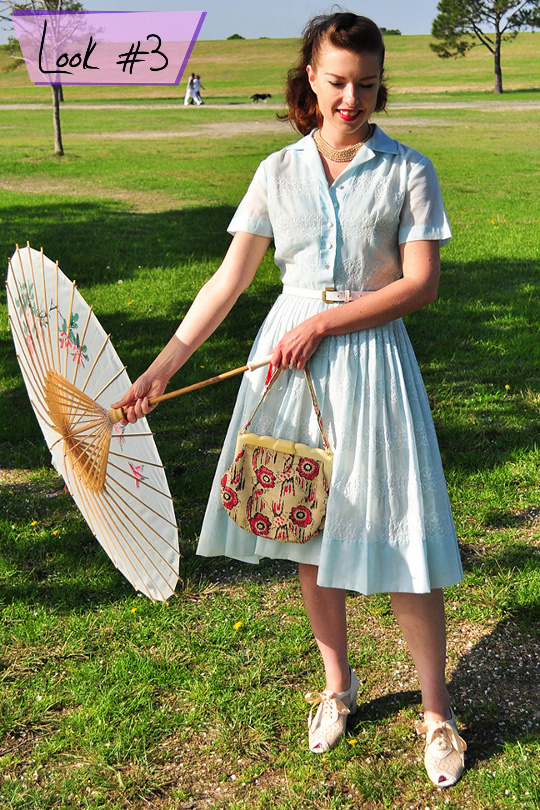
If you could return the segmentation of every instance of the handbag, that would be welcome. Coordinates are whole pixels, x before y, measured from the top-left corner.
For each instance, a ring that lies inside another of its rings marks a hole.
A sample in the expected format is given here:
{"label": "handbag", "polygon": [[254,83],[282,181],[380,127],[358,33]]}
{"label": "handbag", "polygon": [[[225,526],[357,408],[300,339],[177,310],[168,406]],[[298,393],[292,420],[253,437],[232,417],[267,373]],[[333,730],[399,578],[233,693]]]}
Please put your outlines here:
{"label": "handbag", "polygon": [[248,429],[257,411],[279,375],[280,369],[275,370],[249,420],[238,434],[234,460],[221,480],[221,499],[228,516],[243,529],[258,536],[284,542],[305,543],[324,528],[332,467],[333,453],[329,445],[309,371],[305,368],[305,376],[322,437],[324,449],[311,447],[285,439],[249,433]]}

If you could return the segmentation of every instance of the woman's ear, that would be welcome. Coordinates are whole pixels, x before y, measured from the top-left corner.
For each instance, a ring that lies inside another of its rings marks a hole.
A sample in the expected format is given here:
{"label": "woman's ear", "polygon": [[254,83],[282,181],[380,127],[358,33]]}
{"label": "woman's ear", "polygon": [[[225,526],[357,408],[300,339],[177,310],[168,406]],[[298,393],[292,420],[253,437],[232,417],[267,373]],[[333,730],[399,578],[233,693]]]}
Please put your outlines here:
{"label": "woman's ear", "polygon": [[314,93],[316,93],[315,84],[315,71],[311,64],[308,64],[306,67],[307,74],[310,85]]}

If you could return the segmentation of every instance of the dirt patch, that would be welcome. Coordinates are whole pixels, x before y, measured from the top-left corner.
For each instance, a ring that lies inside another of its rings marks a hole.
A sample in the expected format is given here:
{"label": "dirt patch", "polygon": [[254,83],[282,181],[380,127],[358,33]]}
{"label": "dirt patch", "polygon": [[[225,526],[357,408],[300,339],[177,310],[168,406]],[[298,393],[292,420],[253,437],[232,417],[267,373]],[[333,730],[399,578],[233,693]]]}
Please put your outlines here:
{"label": "dirt patch", "polygon": [[181,137],[227,138],[264,133],[281,133],[286,131],[288,124],[275,120],[261,122],[255,121],[229,122],[220,123],[198,124],[188,129],[168,130],[154,130],[122,131],[110,132],[106,131],[86,134],[82,137],[102,139],[139,140],[166,139]]}
{"label": "dirt patch", "polygon": [[136,191],[106,188],[77,178],[76,188],[70,181],[61,181],[43,177],[27,177],[23,181],[4,178],[0,180],[0,190],[28,194],[53,194],[67,197],[93,199],[109,199],[127,203],[136,213],[147,213],[181,208],[191,202],[185,199],[181,201],[173,197],[165,195],[161,192]]}
{"label": "dirt patch", "polygon": [[[275,121],[261,121],[202,124],[189,129],[167,130],[152,130],[104,132],[86,134],[82,137],[102,139],[139,140],[166,139],[182,137],[228,138],[256,134],[289,132],[293,141],[294,137],[287,122]],[[394,126],[441,127],[445,128],[449,125],[447,121],[434,118],[428,118],[400,117],[392,116],[384,125],[390,124]]]}
{"label": "dirt patch", "polygon": [[481,101],[459,102],[461,101],[435,102],[428,101],[392,102],[389,105],[389,112],[393,109],[475,109],[487,112],[513,111],[536,110],[540,109],[540,101],[526,101],[522,102],[512,101],[503,101],[494,100],[490,101]]}

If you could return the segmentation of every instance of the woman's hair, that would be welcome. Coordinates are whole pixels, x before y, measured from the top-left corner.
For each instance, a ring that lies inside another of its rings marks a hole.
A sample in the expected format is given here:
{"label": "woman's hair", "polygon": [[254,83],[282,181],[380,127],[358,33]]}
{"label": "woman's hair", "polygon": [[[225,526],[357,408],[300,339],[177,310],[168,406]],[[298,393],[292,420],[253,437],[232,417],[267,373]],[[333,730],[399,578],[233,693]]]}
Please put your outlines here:
{"label": "woman's hair", "polygon": [[[288,120],[299,133],[306,135],[313,129],[322,125],[322,119],[315,95],[308,80],[307,69],[308,64],[315,66],[322,47],[326,42],[335,47],[359,53],[379,53],[381,60],[381,74],[383,70],[385,49],[383,38],[378,26],[369,18],[348,12],[340,12],[332,14],[316,16],[308,22],[303,32],[303,40],[298,64],[289,71],[286,88],[286,100],[288,107],[288,112],[278,117],[282,120]],[[387,88],[382,81],[378,93],[375,111],[379,112],[385,109],[388,96]]]}

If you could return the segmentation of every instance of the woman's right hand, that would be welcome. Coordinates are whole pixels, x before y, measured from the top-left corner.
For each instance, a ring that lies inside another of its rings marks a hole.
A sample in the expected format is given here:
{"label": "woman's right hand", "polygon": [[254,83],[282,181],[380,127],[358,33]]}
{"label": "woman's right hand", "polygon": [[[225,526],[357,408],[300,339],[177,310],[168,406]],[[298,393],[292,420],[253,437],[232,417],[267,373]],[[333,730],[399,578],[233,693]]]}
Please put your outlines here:
{"label": "woman's right hand", "polygon": [[131,386],[122,398],[117,402],[111,405],[112,408],[122,408],[126,416],[125,420],[121,420],[120,424],[134,423],[139,419],[145,416],[153,410],[157,405],[150,405],[150,400],[161,395],[165,390],[167,383],[167,379],[154,375],[148,370],[139,377]]}

